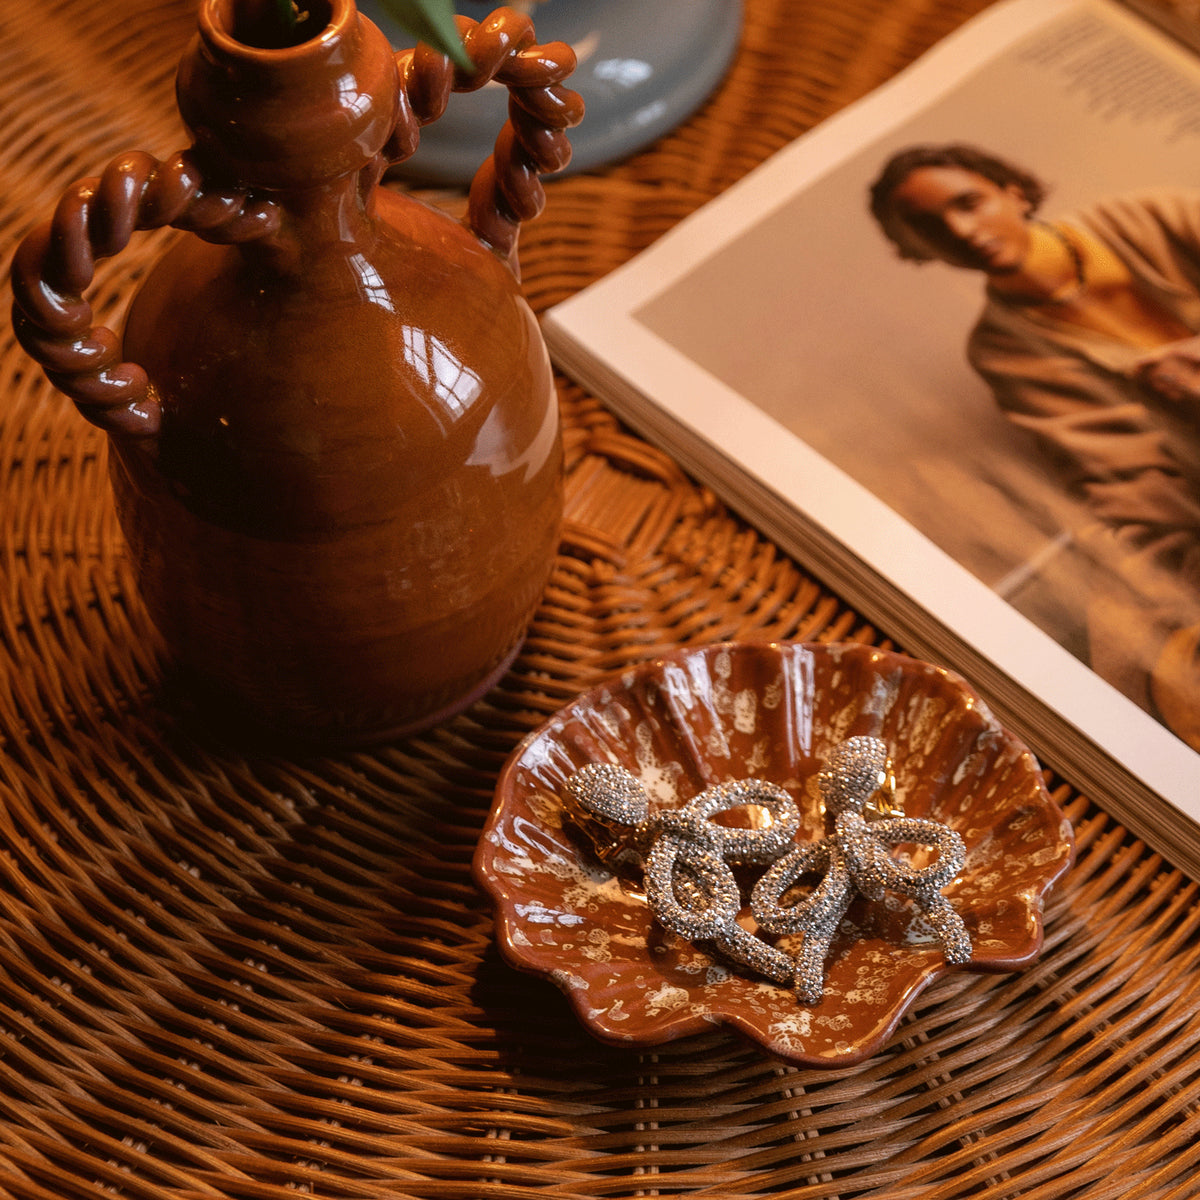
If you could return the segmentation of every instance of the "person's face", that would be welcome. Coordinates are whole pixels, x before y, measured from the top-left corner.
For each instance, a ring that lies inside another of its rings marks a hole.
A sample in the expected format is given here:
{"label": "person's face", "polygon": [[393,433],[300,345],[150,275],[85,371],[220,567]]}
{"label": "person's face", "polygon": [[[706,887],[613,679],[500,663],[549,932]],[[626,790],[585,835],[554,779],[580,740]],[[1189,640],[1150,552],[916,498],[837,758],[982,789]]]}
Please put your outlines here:
{"label": "person's face", "polygon": [[1027,222],[1031,206],[1020,188],[1014,184],[1003,187],[970,170],[956,166],[927,166],[914,169],[892,193],[892,207],[910,236],[911,247],[925,257],[933,257],[954,266],[1000,275],[1016,271],[1025,259],[1031,237]]}

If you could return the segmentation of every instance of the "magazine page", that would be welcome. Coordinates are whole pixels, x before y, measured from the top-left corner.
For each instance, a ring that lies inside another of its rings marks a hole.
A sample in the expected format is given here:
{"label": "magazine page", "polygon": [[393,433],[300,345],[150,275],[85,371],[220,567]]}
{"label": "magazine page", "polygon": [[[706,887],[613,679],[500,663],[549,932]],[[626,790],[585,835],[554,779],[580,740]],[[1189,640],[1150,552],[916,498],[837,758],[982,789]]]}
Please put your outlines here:
{"label": "magazine page", "polygon": [[[1157,796],[1200,825],[1200,387],[1186,388],[1189,340],[1200,333],[1200,60],[1112,0],[1002,0],[876,93],[799,139],[624,267],[546,315],[546,337],[557,360],[783,544],[884,627],[969,677],[1010,716],[1036,751],[1102,800],[1118,795],[1131,827],[1162,826],[1163,813],[1129,812]],[[980,173],[1061,280],[1050,306],[1016,288],[1017,267],[1003,264],[1005,227],[955,236],[971,245],[948,246],[953,186]],[[906,181],[900,232],[888,227],[896,190],[888,165]],[[889,198],[872,212],[872,185]]]}

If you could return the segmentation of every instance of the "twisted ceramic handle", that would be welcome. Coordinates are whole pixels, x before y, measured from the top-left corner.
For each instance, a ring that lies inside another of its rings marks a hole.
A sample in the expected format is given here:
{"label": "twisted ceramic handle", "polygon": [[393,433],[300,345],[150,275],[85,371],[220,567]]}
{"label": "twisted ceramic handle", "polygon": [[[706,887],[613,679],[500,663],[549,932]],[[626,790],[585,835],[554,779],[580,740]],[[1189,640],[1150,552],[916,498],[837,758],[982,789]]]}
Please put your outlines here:
{"label": "twisted ceramic handle", "polygon": [[509,88],[509,118],[497,138],[493,153],[476,172],[469,193],[467,223],[478,238],[505,258],[516,273],[516,248],[520,224],[540,214],[546,199],[538,174],[562,169],[570,162],[571,146],[564,131],[581,121],[584,103],[578,93],[560,86],[576,67],[575,53],[562,42],[537,45],[531,18],[508,8],[499,8],[481,23],[459,16],[456,21],[474,70],[469,73],[454,66],[449,58],[423,45],[396,55],[401,84],[400,112],[392,139],[384,153],[394,162],[404,161],[417,150],[421,127],[442,116],[452,92],[473,92],[493,80]]}
{"label": "twisted ceramic handle", "polygon": [[71,186],[59,201],[53,218],[31,231],[20,244],[13,261],[14,328],[21,345],[43,367],[49,380],[76,403],[84,417],[107,432],[123,436],[148,437],[157,434],[162,410],[140,365],[121,361],[121,341],[110,329],[92,326],[93,310],[83,294],[94,278],[96,260],[116,254],[127,245],[134,232],[172,225],[219,243],[245,242],[267,235],[279,226],[279,210],[274,203],[240,190],[206,189],[192,153],[183,151],[162,162],[143,152],[126,153],[113,160],[100,176],[87,178]]}

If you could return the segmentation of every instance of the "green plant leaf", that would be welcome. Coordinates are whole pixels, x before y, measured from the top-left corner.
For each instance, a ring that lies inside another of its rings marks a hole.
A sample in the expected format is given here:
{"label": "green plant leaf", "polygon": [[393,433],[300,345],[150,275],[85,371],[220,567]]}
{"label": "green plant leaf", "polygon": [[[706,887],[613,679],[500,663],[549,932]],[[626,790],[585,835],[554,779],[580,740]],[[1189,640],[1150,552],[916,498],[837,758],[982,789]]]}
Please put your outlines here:
{"label": "green plant leaf", "polygon": [[454,0],[379,0],[380,5],[411,35],[450,57],[455,64],[466,70],[472,70],[473,66],[466,52],[454,20]]}

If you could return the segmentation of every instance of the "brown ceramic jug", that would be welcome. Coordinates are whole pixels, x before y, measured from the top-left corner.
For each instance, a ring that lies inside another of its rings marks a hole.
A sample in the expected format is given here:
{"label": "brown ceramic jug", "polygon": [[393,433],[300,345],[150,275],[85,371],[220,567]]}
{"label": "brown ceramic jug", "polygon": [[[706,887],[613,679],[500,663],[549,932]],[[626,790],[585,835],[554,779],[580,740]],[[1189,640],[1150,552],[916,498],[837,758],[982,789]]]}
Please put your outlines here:
{"label": "brown ceramic jug", "polygon": [[[583,112],[578,95],[559,86],[575,64],[566,45],[536,46],[528,19],[503,9],[481,24],[459,21],[473,73],[424,47],[398,55],[350,0],[312,0],[308,40],[280,47],[254,0],[202,0],[197,38],[181,60],[176,91],[193,147],[165,161],[130,153],[66,192],[51,221],[26,237],[14,260],[15,325],[23,344],[89,419],[109,433],[110,474],[121,524],[148,610],[195,695],[240,726],[327,744],[359,744],[416,731],[463,708],[495,683],[516,654],[551,567],[561,514],[561,454],[556,397],[544,344],[514,272],[517,231],[545,202],[537,173],[564,167],[571,153],[564,132]],[[511,117],[474,181],[464,222],[377,185],[386,167],[415,151],[420,127],[440,114],[452,90],[472,90],[493,78],[510,87]],[[98,258],[120,251],[135,230],[167,225],[184,230],[143,283],[127,316],[123,342],[97,327],[84,295]]]}

